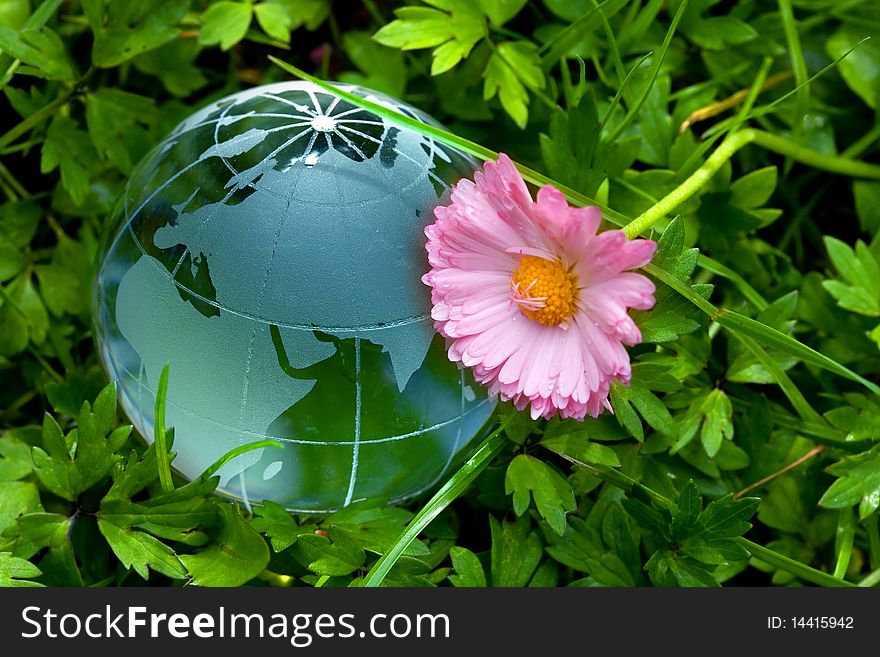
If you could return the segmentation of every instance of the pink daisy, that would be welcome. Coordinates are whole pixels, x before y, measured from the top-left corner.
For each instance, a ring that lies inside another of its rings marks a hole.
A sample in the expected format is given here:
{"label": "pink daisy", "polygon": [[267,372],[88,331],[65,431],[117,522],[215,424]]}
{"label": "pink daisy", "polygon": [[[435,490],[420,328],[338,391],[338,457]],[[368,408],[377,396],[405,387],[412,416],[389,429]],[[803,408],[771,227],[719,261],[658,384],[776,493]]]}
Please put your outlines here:
{"label": "pink daisy", "polygon": [[628,384],[632,373],[626,346],[640,343],[642,334],[627,313],[628,308],[647,309],[653,307],[655,286],[645,275],[627,271],[647,264],[656,250],[655,242],[643,239],[628,240],[619,229],[596,234],[602,217],[597,207],[571,208],[561,193],[551,185],[543,186],[534,202],[521,176],[507,155],[501,154],[496,163],[488,162],[472,181],[463,179],[453,187],[450,205],[435,207],[436,222],[426,228],[428,260],[432,268],[421,280],[432,288],[432,317],[439,332],[447,339],[449,359],[471,368],[477,381],[488,386],[489,394],[514,403],[521,411],[529,404],[532,417],[584,418],[587,413],[596,418],[604,407],[613,412],[607,398],[612,381]]}

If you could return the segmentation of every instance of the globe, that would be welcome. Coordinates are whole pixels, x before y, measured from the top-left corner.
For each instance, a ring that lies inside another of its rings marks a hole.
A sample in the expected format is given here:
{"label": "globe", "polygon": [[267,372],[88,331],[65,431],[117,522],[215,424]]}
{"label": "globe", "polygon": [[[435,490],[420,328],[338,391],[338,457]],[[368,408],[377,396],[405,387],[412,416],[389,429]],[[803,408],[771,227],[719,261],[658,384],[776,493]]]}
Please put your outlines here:
{"label": "globe", "polygon": [[[270,499],[295,512],[328,512],[365,499],[394,504],[438,484],[465,456],[494,409],[484,390],[447,358],[442,338],[432,328],[429,290],[419,279],[428,268],[422,231],[453,182],[474,172],[474,160],[413,130],[395,125],[308,82],[284,82],[246,90],[218,100],[187,118],[137,166],[116,208],[102,249],[95,286],[93,320],[98,352],[108,375],[116,381],[122,407],[142,437],[152,440],[158,379],[166,363],[169,369],[165,422],[174,428],[174,468],[191,479],[232,450],[270,437],[282,446],[246,450],[223,466],[217,491],[248,504]],[[409,105],[362,87],[339,86],[430,125],[437,122]]]}

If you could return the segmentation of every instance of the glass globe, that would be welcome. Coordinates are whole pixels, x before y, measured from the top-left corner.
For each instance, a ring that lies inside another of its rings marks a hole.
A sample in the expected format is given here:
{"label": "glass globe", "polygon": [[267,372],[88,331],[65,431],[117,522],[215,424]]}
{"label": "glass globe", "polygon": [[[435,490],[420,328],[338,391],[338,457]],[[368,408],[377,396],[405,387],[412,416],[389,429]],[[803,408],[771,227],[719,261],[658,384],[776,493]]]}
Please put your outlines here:
{"label": "glass globe", "polygon": [[[99,354],[109,376],[117,381],[122,407],[144,438],[152,440],[156,389],[163,365],[170,364],[166,425],[175,427],[174,465],[184,476],[195,477],[231,449],[269,437],[284,447],[252,449],[221,468],[220,492],[249,503],[270,499],[296,512],[327,512],[364,499],[394,502],[414,495],[441,481],[460,460],[491,414],[493,404],[467,374],[447,359],[442,338],[432,328],[429,290],[419,279],[427,270],[423,229],[452,183],[473,173],[476,163],[464,154],[376,116],[306,82],[286,82],[247,90],[219,100],[183,121],[136,169],[118,206],[102,252],[96,284],[93,318]],[[345,85],[345,89],[430,124],[435,121],[406,104],[363,88]]]}

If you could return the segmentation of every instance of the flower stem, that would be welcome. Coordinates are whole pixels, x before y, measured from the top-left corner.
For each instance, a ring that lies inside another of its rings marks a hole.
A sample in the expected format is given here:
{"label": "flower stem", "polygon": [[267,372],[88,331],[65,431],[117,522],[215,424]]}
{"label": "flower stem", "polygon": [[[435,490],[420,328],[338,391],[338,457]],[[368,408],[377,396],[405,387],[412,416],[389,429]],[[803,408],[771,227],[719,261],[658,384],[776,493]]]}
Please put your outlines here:
{"label": "flower stem", "polygon": [[739,149],[748,144],[754,143],[767,149],[818,169],[849,176],[880,180],[880,166],[844,157],[824,155],[815,151],[792,143],[780,137],[763,131],[752,129],[744,129],[728,136],[709,157],[704,164],[680,185],[657,203],[624,227],[625,234],[631,239],[643,233],[664,217],[668,215],[698,192]]}

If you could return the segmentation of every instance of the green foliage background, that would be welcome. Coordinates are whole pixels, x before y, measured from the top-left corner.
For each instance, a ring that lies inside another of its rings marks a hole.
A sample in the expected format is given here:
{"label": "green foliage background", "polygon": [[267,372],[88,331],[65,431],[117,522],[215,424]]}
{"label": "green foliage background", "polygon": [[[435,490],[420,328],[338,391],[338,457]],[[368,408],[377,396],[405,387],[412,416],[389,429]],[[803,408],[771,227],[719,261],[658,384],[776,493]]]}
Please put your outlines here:
{"label": "green foliage background", "polygon": [[[880,387],[880,167],[878,162],[880,85],[880,6],[870,0],[262,0],[208,2],[169,0],[1,0],[0,5],[0,198],[0,585],[259,585],[558,586],[877,585],[880,581]],[[191,482],[167,478],[168,440],[148,448],[117,415],[115,394],[95,359],[89,316],[96,248],[111,206],[138,160],[194,108],[241,88],[288,78],[266,55],[273,55],[319,77],[362,84],[407,100],[443,121],[454,138],[511,154],[533,182],[553,179],[575,203],[599,202],[609,221],[660,240],[660,251],[646,271],[658,281],[657,307],[635,314],[646,342],[633,350],[633,385],[612,389],[613,414],[584,422],[533,422],[503,406],[500,430],[454,482],[464,489],[423,507],[425,498],[399,507],[359,503],[327,517],[295,517],[269,501],[250,513],[213,495],[212,471]],[[416,541],[399,540],[415,516]]]}

